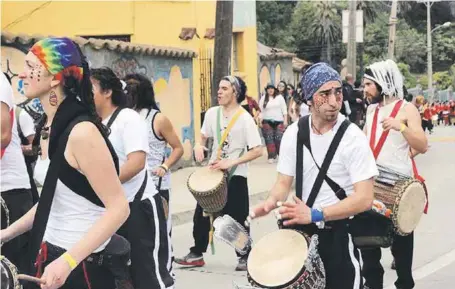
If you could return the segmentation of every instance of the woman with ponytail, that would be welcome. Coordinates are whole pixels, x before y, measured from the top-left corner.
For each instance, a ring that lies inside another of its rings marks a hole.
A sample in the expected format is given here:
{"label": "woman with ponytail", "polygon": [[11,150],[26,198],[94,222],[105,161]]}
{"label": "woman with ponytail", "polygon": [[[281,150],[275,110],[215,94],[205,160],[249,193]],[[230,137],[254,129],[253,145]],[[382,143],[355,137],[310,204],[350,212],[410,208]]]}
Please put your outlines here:
{"label": "woman with ponytail", "polygon": [[172,288],[174,281],[167,267],[170,256],[170,240],[167,236],[166,216],[162,201],[154,182],[153,176],[147,172],[147,157],[149,150],[149,130],[145,123],[137,112],[132,109],[125,107],[127,100],[121,81],[109,67],[93,69],[91,74],[95,103],[98,114],[110,130],[109,138],[119,158],[120,172],[119,177],[130,205],[131,214],[123,226],[119,229],[118,234],[126,238],[131,243],[131,272],[134,289],[143,289],[154,288],[159,289]]}
{"label": "woman with ponytail", "polygon": [[[85,289],[116,288],[116,282],[113,271],[102,260],[108,249],[116,238],[112,237],[129,216],[129,207],[118,176],[118,160],[107,136],[107,130],[96,113],[93,96],[88,64],[78,45],[67,38],[46,38],[36,43],[25,57],[25,69],[19,76],[24,82],[25,96],[30,99],[38,98],[43,106],[45,115],[37,130],[43,152],[50,160],[39,202],[23,217],[1,232],[1,241],[6,242],[31,229],[31,240],[29,250],[30,271],[26,273],[35,275],[41,279],[43,289],[67,288]],[[125,271],[128,265],[125,261],[124,267],[120,265]]]}

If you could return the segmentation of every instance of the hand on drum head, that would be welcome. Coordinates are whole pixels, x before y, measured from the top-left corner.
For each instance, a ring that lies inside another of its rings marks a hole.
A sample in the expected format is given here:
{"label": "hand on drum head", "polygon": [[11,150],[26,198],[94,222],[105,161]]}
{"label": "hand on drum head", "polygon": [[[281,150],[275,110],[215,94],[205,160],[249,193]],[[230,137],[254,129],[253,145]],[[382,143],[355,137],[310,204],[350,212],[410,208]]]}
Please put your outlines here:
{"label": "hand on drum head", "polygon": [[43,280],[45,284],[42,284],[41,287],[43,289],[56,289],[60,287],[65,284],[66,280],[71,272],[72,271],[67,261],[62,257],[62,256],[52,262],[47,266],[46,266],[43,274],[41,279]]}
{"label": "hand on drum head", "polygon": [[299,224],[302,225],[309,224],[312,222],[311,213],[311,209],[306,205],[307,204],[295,196],[292,197],[295,202],[296,203],[286,202],[279,208],[278,213],[279,214],[278,219],[287,220],[283,222],[283,226],[287,226]]}
{"label": "hand on drum head", "polygon": [[204,146],[197,144],[194,148],[194,152],[196,161],[199,162],[201,162],[205,159],[204,152],[207,151],[209,150]]}
{"label": "hand on drum head", "polygon": [[277,202],[273,197],[269,197],[268,199],[253,208],[250,212],[246,222],[245,225],[248,226],[252,219],[264,216],[271,212],[273,210],[278,207]]}

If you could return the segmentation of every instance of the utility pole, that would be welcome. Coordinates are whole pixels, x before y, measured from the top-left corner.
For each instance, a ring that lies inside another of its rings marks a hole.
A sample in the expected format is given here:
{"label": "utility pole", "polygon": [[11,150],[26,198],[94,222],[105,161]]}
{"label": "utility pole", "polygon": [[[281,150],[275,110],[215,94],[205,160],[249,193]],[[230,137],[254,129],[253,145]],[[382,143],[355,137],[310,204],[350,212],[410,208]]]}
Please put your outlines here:
{"label": "utility pole", "polygon": [[433,72],[432,65],[432,46],[431,15],[431,9],[432,3],[428,0],[426,4],[427,8],[427,58],[428,86],[428,99],[432,102],[434,101],[433,82],[432,76]]}
{"label": "utility pole", "polygon": [[211,89],[211,106],[216,106],[218,103],[217,93],[220,81],[222,77],[231,74],[231,56],[232,52],[233,20],[233,10],[234,0],[217,0],[216,5],[215,37],[214,46],[214,70]]}
{"label": "utility pole", "polygon": [[397,6],[398,1],[397,0],[393,0],[392,4],[390,17],[389,20],[389,37],[388,54],[388,58],[392,60],[394,60],[394,55],[395,43],[396,33],[397,13]]}
{"label": "utility pole", "polygon": [[350,73],[354,78],[355,80],[356,76],[356,44],[357,46],[356,39],[356,7],[357,1],[355,0],[351,0],[353,1],[349,1],[349,17],[348,40],[347,54],[348,62],[348,73]]}

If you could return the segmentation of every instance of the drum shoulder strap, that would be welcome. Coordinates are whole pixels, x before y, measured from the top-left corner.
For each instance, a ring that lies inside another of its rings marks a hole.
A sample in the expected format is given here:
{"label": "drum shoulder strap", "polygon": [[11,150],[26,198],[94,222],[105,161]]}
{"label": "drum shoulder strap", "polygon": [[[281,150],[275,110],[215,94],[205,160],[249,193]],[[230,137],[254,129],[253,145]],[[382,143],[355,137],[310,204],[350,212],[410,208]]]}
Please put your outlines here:
{"label": "drum shoulder strap", "polygon": [[117,117],[118,115],[124,107],[117,107],[115,111],[114,111],[107,124],[107,126],[110,130],[110,128]]}
{"label": "drum shoulder strap", "polygon": [[[345,119],[337,131],[330,145],[321,167],[319,168],[319,172],[315,181],[312,189],[306,203],[308,207],[312,207],[315,201],[324,180],[325,180],[340,200],[346,197],[344,190],[336,183],[327,176],[327,172],[339,145],[347,129],[351,123],[348,119]],[[309,124],[309,116],[305,116],[299,120],[299,130],[297,140],[296,189],[296,193],[297,197],[302,198],[303,194],[303,148],[306,143],[312,156],[310,141]]]}

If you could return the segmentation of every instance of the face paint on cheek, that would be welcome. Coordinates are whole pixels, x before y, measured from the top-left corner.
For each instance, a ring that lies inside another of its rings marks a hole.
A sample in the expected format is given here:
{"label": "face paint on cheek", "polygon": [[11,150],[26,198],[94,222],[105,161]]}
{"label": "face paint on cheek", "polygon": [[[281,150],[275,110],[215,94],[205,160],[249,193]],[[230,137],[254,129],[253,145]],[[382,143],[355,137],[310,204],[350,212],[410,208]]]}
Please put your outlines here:
{"label": "face paint on cheek", "polygon": [[314,100],[314,107],[315,107],[318,112],[320,108],[320,107],[328,102],[328,100],[326,98],[322,97],[316,97]]}
{"label": "face paint on cheek", "polygon": [[41,80],[41,76],[44,68],[41,64],[37,64],[34,69],[34,70],[36,74],[36,78],[38,82]]}

